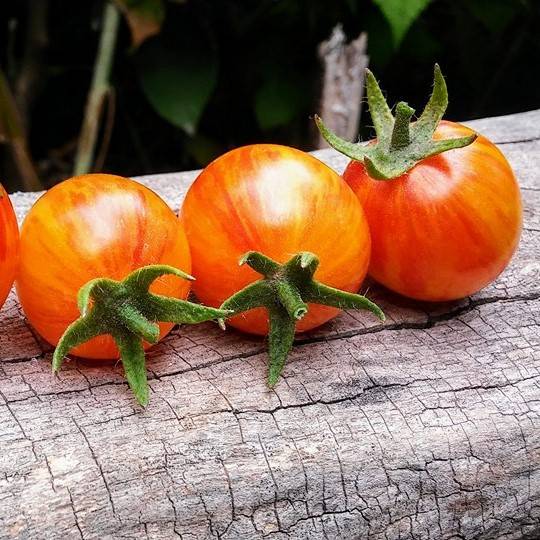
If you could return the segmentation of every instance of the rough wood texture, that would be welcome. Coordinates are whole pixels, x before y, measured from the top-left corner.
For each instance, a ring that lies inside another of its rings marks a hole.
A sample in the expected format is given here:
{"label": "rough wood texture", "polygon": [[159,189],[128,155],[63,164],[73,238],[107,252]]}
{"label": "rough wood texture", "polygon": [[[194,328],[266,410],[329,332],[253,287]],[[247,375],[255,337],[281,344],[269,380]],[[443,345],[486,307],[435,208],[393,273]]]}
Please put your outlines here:
{"label": "rough wood texture", "polygon": [[[336,25],[329,39],[320,44],[318,50],[319,57],[322,63],[323,71],[321,103],[319,113],[329,128],[341,137],[352,140],[357,136],[359,125],[364,83],[364,75],[369,59],[366,53],[367,45],[367,33],[362,33],[356,39],[347,44],[346,37],[341,25]],[[326,148],[327,144],[323,137],[317,131],[318,148]]]}
{"label": "rough wood texture", "polygon": [[[371,292],[383,305],[390,320],[383,327],[362,313],[346,313],[316,332],[300,337],[284,373],[286,378],[272,392],[264,386],[265,355],[262,341],[231,332],[223,333],[212,324],[178,329],[149,355],[152,397],[147,411],[137,408],[117,367],[84,365],[70,360],[58,378],[50,376],[50,350],[27,327],[13,295],[0,317],[0,537],[28,539],[114,538],[253,539],[511,539],[540,537],[540,183],[540,113],[536,112],[470,123],[500,143],[522,183],[526,215],[522,244],[512,264],[498,281],[474,297],[454,304],[432,305],[408,302],[372,286]],[[142,178],[176,208],[195,172]],[[13,197],[21,218],[37,195]],[[345,161],[330,150],[316,154],[340,170]]]}

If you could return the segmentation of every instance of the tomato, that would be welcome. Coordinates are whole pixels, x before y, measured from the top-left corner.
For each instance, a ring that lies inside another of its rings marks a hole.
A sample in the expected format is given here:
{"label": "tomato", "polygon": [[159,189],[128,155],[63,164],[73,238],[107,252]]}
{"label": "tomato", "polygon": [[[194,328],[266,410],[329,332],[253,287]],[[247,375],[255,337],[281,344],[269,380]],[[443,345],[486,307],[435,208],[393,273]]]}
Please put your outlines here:
{"label": "tomato", "polygon": [[[406,296],[421,300],[436,301],[453,300],[473,294],[493,281],[507,266],[519,242],[522,223],[522,209],[519,188],[511,168],[501,152],[485,137],[480,136],[469,146],[424,159],[404,175],[386,182],[371,178],[362,162],[351,161],[344,174],[344,178],[354,191],[364,208],[372,236],[372,255],[369,272],[373,278],[387,287]],[[434,139],[465,136],[473,132],[460,124],[443,121],[436,130]]]}
{"label": "tomato", "polygon": [[[20,269],[16,285],[20,301],[27,318],[42,337],[52,344],[56,344],[70,323],[78,318],[77,295],[79,289],[89,281],[98,278],[123,279],[132,271],[147,265],[165,264],[190,272],[191,262],[187,240],[175,214],[160,197],[146,187],[132,180],[106,174],[81,175],[58,184],[41,197],[27,215],[21,230],[21,254]],[[97,337],[73,350],[75,355],[95,359],[118,358],[119,351],[109,335]],[[154,282],[150,290],[157,294],[183,299],[187,297],[190,287],[189,282],[167,275]],[[170,323],[159,323],[161,338],[174,326]]]}
{"label": "tomato", "polygon": [[[353,192],[333,170],[312,156],[298,150],[279,145],[259,144],[235,149],[215,160],[199,175],[187,193],[181,212],[181,216],[191,249],[195,294],[203,303],[217,307],[233,294],[262,277],[248,266],[238,267],[238,261],[246,252],[258,251],[280,263],[285,263],[298,252],[307,251],[316,254],[321,261],[315,276],[319,282],[346,291],[357,291],[367,272],[370,254],[370,235],[363,211]],[[231,318],[228,322],[237,329],[256,334],[268,334],[268,312],[261,308],[256,308]],[[336,316],[340,310],[325,305],[309,304],[308,312],[296,325],[297,332],[309,330]]]}
{"label": "tomato", "polygon": [[354,160],[346,168],[344,178],[354,191],[365,210],[372,237],[372,257],[369,269],[371,276],[390,289],[409,297],[429,301],[448,301],[471,295],[492,282],[507,266],[518,244],[522,226],[522,207],[518,184],[510,166],[498,148],[486,138],[459,124],[441,120],[448,103],[447,88],[439,67],[435,65],[433,91],[428,103],[416,122],[410,123],[414,110],[403,102],[397,104],[394,118],[372,73],[366,72],[367,101],[378,138],[365,147],[341,139],[327,129],[320,119],[316,118],[319,129],[330,145]]}
{"label": "tomato", "polygon": [[14,280],[18,260],[19,242],[19,235],[17,222],[15,214],[8,195],[0,183],[0,308],[2,307],[8,295]]}

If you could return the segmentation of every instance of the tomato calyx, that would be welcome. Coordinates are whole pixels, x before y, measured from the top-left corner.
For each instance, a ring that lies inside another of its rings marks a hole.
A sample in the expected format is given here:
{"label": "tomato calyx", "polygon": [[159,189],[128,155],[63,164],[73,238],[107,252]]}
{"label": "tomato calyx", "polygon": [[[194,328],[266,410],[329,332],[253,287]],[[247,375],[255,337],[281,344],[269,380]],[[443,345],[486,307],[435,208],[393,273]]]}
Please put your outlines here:
{"label": "tomato calyx", "polygon": [[435,63],[434,72],[434,87],[428,102],[418,120],[410,123],[415,110],[403,101],[397,104],[394,117],[372,72],[366,68],[366,90],[369,109],[377,136],[376,142],[366,146],[344,140],[328,129],[320,117],[315,116],[315,121],[320,132],[331,147],[354,160],[363,162],[369,175],[376,180],[388,180],[400,177],[424,159],[454,149],[470,145],[477,137],[476,132],[469,136],[434,141],[433,135],[448,106],[448,94],[447,87],[439,66]]}
{"label": "tomato calyx", "polygon": [[184,323],[193,324],[229,316],[230,311],[203,306],[187,301],[151,293],[148,289],[155,280],[164,275],[174,275],[184,279],[195,280],[191,276],[169,265],[151,265],[137,269],[121,281],[104,278],[98,278],[90,281],[79,290],[77,301],[81,316],[68,327],[59,341],[53,356],[52,369],[54,373],[58,372],[64,358],[70,350],[98,336],[111,335],[119,350],[127,381],[139,404],[146,407],[149,393],[142,340],[152,344],[157,343],[160,336],[160,329],[156,322]]}
{"label": "tomato calyx", "polygon": [[265,277],[249,285],[229,298],[222,304],[221,309],[232,310],[234,315],[259,307],[266,308],[269,316],[269,359],[268,386],[273,387],[277,382],[293,344],[296,322],[305,316],[308,311],[308,303],[312,303],[330,306],[342,309],[367,309],[384,321],[385,315],[379,307],[364,296],[347,292],[327,286],[312,278],[319,264],[319,259],[315,254],[308,252],[300,252],[292,257],[286,264],[280,264],[259,252],[250,251],[240,259],[239,265],[246,264]]}

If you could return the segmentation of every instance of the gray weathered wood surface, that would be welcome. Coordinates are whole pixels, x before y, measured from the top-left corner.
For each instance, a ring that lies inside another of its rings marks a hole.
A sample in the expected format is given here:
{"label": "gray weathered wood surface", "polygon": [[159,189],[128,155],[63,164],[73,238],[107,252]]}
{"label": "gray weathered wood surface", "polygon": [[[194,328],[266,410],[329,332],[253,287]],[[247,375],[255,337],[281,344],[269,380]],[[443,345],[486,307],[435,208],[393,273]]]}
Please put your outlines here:
{"label": "gray weathered wood surface", "polygon": [[[32,334],[12,294],[0,317],[0,537],[28,539],[114,538],[271,539],[507,539],[540,538],[540,111],[469,123],[499,143],[517,172],[523,191],[525,223],[521,246],[512,264],[496,283],[469,299],[450,304],[429,305],[409,302],[372,287],[372,293],[382,304],[390,320],[383,326],[361,313],[345,313],[330,324],[298,339],[281,383],[272,392],[264,386],[265,350],[263,342],[230,331],[223,333],[212,324],[178,329],[149,354],[151,404],[145,412],[136,407],[118,367],[67,362],[59,378],[50,376],[50,349]],[[141,179],[177,207],[195,173],[178,173]],[[33,193],[13,197],[21,219],[37,196]],[[341,171],[345,161],[328,150],[316,154]]]}

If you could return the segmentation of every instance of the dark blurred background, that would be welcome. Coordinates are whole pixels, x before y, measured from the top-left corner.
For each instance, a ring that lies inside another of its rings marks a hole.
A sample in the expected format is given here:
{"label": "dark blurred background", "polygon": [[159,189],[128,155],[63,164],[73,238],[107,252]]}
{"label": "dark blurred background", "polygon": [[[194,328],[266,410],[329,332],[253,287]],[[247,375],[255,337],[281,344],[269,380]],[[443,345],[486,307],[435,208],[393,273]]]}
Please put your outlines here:
{"label": "dark blurred background", "polygon": [[[540,0],[116,0],[117,27],[104,0],[3,0],[0,9],[0,179],[10,190],[49,187],[77,170],[108,171],[127,176],[199,168],[229,148],[252,142],[276,142],[312,150],[317,141],[310,116],[319,110],[322,74],[317,49],[339,22],[350,41],[366,31],[369,63],[393,106],[401,98],[418,109],[423,106],[431,89],[433,64],[439,62],[446,77],[451,98],[446,118],[460,120],[499,115],[540,108]],[[110,84],[102,99],[86,115],[86,138],[95,120],[96,141],[80,141],[88,92],[96,69]],[[369,117],[363,108],[360,135],[370,136]],[[100,40],[108,41],[107,48],[96,68]],[[102,59],[109,54],[113,58],[109,75]]]}

